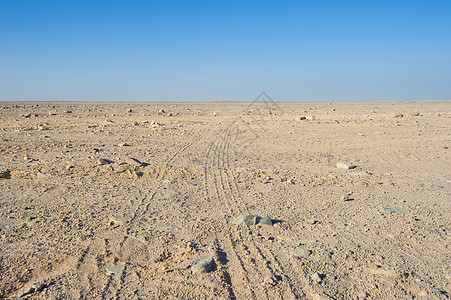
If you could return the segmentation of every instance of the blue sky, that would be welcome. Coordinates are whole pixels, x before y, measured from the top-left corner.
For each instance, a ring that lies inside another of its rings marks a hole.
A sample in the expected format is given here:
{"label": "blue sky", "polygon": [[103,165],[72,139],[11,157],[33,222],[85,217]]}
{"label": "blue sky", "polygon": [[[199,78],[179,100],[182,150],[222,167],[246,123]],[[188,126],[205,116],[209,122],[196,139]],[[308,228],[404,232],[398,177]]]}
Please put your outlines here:
{"label": "blue sky", "polygon": [[317,1],[128,1],[0,0],[0,100],[91,100],[156,101],[253,100],[261,91],[265,91],[275,100],[402,100],[451,99],[451,1]]}

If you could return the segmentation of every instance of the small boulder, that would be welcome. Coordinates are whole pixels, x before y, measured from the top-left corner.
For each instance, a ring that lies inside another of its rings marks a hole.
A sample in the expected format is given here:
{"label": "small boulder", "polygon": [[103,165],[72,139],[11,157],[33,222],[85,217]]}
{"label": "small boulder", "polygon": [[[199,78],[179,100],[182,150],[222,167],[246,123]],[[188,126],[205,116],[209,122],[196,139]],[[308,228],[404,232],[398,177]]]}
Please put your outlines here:
{"label": "small boulder", "polygon": [[290,254],[296,258],[308,258],[308,256],[313,252],[302,247],[297,247],[295,248],[290,250]]}
{"label": "small boulder", "polygon": [[196,264],[191,267],[191,270],[193,274],[209,273],[210,272],[214,269],[215,264],[213,258],[206,258],[208,259],[203,259],[199,260]]}
{"label": "small boulder", "polygon": [[125,270],[125,265],[111,265],[107,267],[106,266],[106,271],[109,273],[114,275],[115,274],[120,273]]}
{"label": "small boulder", "polygon": [[337,168],[346,169],[352,169],[356,168],[356,165],[353,164],[349,162],[344,160],[340,160],[337,164],[336,166]]}

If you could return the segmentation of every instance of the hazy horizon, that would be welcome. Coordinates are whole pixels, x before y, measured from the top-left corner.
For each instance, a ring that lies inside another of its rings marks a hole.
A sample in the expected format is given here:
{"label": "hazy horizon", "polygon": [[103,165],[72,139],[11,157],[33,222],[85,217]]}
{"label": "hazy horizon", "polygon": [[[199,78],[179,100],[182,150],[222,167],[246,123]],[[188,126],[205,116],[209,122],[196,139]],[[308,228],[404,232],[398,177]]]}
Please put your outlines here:
{"label": "hazy horizon", "polygon": [[275,4],[269,1],[228,2],[178,1],[159,2],[119,1],[19,1],[5,0],[0,2],[0,101],[29,101],[170,102],[237,101],[252,101],[264,90],[274,101],[410,101],[451,100],[451,1],[418,2],[406,1],[368,3],[361,1],[286,2]]}

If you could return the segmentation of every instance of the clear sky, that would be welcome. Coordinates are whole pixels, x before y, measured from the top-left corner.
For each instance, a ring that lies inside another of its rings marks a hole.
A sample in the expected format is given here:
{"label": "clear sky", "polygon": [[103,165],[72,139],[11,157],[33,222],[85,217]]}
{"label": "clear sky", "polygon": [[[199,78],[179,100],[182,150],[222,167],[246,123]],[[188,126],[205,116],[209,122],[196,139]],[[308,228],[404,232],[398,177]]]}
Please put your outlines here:
{"label": "clear sky", "polygon": [[122,100],[126,101],[191,100],[253,100],[261,91],[265,91],[275,100],[402,100],[451,99],[451,0],[421,0],[395,1],[374,0],[344,1],[333,0],[287,1],[217,1],[213,0],[193,1],[51,0],[0,0],[0,100]]}

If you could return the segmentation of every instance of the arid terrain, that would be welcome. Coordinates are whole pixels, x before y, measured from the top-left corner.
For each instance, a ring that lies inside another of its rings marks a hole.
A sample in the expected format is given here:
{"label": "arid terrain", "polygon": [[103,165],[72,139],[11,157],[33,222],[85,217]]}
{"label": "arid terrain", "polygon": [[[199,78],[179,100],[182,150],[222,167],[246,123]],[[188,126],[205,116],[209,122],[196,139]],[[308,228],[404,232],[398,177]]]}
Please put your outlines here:
{"label": "arid terrain", "polygon": [[[385,102],[322,102],[281,103],[259,102],[150,103],[0,102],[0,298],[72,299],[450,299],[451,292],[451,101]],[[242,215],[269,216],[271,220],[254,217],[244,218],[253,225],[240,225],[235,219]]]}

